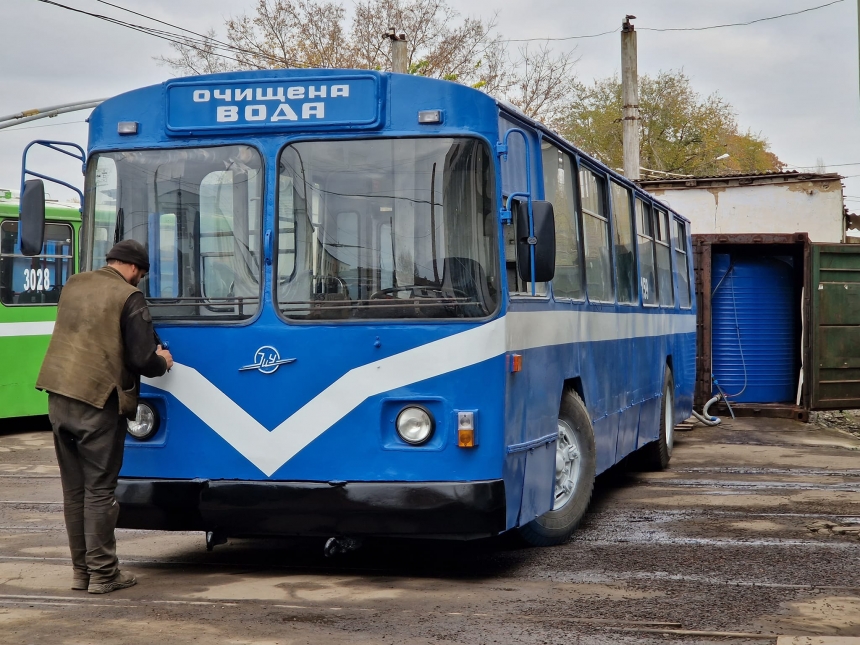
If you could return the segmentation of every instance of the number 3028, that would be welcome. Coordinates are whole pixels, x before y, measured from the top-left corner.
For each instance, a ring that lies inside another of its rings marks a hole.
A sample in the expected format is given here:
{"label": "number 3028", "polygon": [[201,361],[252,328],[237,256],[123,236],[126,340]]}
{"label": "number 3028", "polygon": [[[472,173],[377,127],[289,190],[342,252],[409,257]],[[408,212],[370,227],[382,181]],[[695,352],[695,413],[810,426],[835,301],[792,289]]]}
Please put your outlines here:
{"label": "number 3028", "polygon": [[50,289],[50,277],[48,269],[24,269],[24,291],[46,291]]}

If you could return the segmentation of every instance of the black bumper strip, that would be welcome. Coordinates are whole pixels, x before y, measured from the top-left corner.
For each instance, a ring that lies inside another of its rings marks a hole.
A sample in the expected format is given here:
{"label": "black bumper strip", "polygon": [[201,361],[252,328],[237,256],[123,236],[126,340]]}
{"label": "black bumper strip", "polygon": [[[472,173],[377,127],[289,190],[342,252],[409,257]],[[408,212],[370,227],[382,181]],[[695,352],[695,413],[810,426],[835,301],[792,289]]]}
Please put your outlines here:
{"label": "black bumper strip", "polygon": [[503,480],[468,482],[338,482],[334,484],[315,482],[287,482],[144,479],[120,478],[116,494],[120,507],[118,527],[157,530],[218,531],[228,535],[310,535],[327,536],[342,535],[419,536],[470,539],[500,534],[505,528],[505,493]]}

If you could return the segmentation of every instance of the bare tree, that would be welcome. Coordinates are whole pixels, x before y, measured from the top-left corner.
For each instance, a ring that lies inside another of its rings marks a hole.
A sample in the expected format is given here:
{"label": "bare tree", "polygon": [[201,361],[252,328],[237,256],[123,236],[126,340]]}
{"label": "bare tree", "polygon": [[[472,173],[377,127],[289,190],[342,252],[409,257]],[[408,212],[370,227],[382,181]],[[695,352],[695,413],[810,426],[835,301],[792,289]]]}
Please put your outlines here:
{"label": "bare tree", "polygon": [[245,14],[237,18],[231,18],[226,21],[227,38],[239,51],[238,56],[241,67],[347,67],[353,64],[350,50],[346,43],[343,30],[345,10],[342,5],[331,2],[316,2],[312,0],[258,0],[256,13],[252,18]]}
{"label": "bare tree", "polygon": [[496,31],[497,19],[463,18],[443,0],[357,0],[350,24],[344,6],[337,0],[258,0],[253,15],[244,14],[225,20],[226,42],[219,41],[211,29],[204,40],[185,39],[173,45],[176,55],[157,59],[181,73],[199,74],[231,70],[300,67],[390,69],[389,45],[384,36],[390,27],[407,34],[409,73],[464,83],[511,102],[531,116],[550,120],[572,85],[572,74],[575,61],[569,53],[556,56],[545,46],[534,53],[525,48],[520,51],[520,59],[512,60],[508,53],[507,44]]}
{"label": "bare tree", "polygon": [[542,46],[536,51],[532,51],[526,46],[519,50],[520,58],[514,65],[514,82],[507,94],[507,99],[528,115],[535,118],[547,118],[551,123],[570,98],[575,82],[573,70],[578,60],[573,57],[573,52],[563,53],[556,55],[546,46]]}
{"label": "bare tree", "polygon": [[[209,29],[203,39],[186,39],[180,36],[178,37],[179,41],[171,44],[177,55],[173,58],[161,56],[155,59],[160,62],[168,65],[178,72],[195,75],[225,72],[240,69],[232,49],[216,40],[214,29]],[[246,67],[252,69],[258,67]]]}

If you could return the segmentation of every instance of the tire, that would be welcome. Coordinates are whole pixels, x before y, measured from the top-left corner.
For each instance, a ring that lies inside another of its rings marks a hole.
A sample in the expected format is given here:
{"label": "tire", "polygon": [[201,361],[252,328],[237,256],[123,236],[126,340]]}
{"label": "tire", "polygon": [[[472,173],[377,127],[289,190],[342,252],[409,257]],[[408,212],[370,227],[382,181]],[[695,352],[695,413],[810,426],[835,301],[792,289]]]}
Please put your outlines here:
{"label": "tire", "polygon": [[[596,453],[593,427],[586,408],[580,397],[570,389],[563,394],[559,414],[559,438],[557,442],[555,503],[553,509],[518,529],[521,540],[532,546],[551,546],[566,543],[584,515],[589,505],[594,485],[596,466]],[[563,487],[566,482],[569,488]]]}
{"label": "tire", "polygon": [[657,471],[665,469],[668,465],[670,460],[674,442],[674,416],[673,412],[674,394],[674,383],[672,373],[668,365],[665,371],[661,401],[660,422],[660,430],[658,440],[650,443],[643,447],[641,453],[641,465],[644,470]]}

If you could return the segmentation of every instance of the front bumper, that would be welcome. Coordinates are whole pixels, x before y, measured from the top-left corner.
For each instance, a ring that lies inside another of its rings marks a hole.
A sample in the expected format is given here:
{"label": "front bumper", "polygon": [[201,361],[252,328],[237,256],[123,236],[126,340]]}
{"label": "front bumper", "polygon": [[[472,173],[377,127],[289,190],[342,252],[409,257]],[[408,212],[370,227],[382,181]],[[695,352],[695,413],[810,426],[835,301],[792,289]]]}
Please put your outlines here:
{"label": "front bumper", "polygon": [[270,535],[350,536],[369,535],[472,539],[497,535],[505,530],[505,493],[503,480],[468,482],[296,482],[142,479],[120,478],[115,496],[120,504],[118,527],[157,530],[217,531],[232,536]]}

